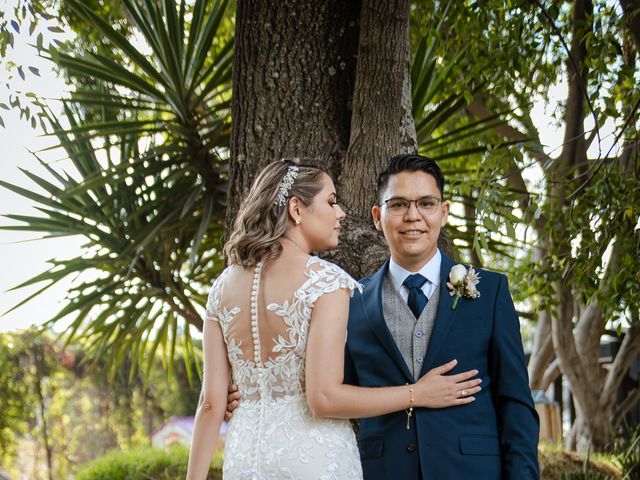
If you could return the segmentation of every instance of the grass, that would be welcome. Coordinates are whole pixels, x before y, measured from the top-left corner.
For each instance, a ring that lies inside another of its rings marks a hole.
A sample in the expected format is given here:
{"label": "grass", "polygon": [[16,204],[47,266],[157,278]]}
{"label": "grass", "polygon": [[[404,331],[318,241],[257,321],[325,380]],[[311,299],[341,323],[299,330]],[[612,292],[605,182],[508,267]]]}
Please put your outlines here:
{"label": "grass", "polygon": [[589,462],[585,464],[586,456],[578,453],[564,450],[559,446],[541,442],[539,446],[539,458],[541,474],[541,480],[607,480],[611,479],[618,480],[622,480],[623,477],[617,465],[615,457],[611,455],[598,454],[594,454],[589,457]]}
{"label": "grass", "polygon": [[[166,451],[152,448],[140,448],[125,452],[113,451],[86,464],[76,473],[75,480],[173,480],[177,478],[185,478],[188,459],[188,448],[183,446],[175,446]],[[574,452],[565,451],[559,446],[546,443],[541,443],[538,449],[542,480],[624,480],[616,456],[599,454],[590,456],[588,463],[585,463],[585,456]],[[221,480],[222,454],[218,453],[214,458],[207,480]]]}

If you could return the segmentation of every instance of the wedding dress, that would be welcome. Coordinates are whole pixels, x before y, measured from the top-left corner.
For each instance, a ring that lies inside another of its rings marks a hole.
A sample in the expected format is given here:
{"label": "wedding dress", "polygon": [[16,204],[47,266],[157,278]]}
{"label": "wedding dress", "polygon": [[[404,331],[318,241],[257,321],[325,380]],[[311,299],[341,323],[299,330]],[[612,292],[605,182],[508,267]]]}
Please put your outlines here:
{"label": "wedding dress", "polygon": [[[250,289],[226,281],[229,267],[216,279],[209,294],[207,305],[207,319],[219,322],[226,344],[234,383],[238,385],[242,397],[227,430],[224,455],[223,478],[230,480],[304,479],[323,480],[362,479],[361,465],[354,433],[347,420],[314,418],[307,405],[305,394],[305,351],[312,310],[319,297],[342,288],[352,291],[360,286],[348,274],[333,264],[316,257],[310,257],[306,265],[304,281],[289,298],[276,303],[259,302],[267,286],[261,280],[262,264],[256,265]],[[277,296],[278,286],[269,285],[272,297]]]}

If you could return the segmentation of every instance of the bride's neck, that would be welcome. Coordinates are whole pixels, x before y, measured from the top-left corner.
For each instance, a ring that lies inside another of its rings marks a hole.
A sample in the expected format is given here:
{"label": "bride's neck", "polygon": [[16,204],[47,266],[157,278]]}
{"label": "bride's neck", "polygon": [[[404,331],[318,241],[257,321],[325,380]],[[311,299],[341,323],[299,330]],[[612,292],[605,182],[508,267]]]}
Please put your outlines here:
{"label": "bride's neck", "polygon": [[296,236],[290,236],[286,234],[279,239],[283,247],[283,253],[292,254],[298,253],[299,254],[309,255],[310,253],[304,241]]}

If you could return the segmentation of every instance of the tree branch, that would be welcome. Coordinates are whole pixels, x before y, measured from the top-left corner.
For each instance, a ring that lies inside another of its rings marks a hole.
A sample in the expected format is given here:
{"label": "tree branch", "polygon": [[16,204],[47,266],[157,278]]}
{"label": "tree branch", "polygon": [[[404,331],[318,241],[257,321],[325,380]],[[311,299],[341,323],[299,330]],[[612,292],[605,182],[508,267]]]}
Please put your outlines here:
{"label": "tree branch", "polygon": [[625,335],[620,348],[606,379],[601,395],[601,402],[603,406],[611,408],[615,401],[617,392],[624,376],[628,370],[635,357],[640,351],[640,322],[634,322],[628,330]]}
{"label": "tree branch", "polygon": [[[552,162],[547,170],[551,189],[552,206],[561,209],[566,195],[566,182],[571,180],[575,166],[586,160],[586,155],[583,123],[585,110],[581,87],[585,84],[587,70],[585,63],[587,54],[584,31],[592,29],[591,0],[575,0],[573,14],[571,51],[567,62],[568,82],[568,94],[565,112],[565,134],[563,150],[560,156],[560,161]],[[574,313],[571,275],[565,275],[556,281],[556,299],[558,303],[555,316],[552,320],[552,333],[554,348],[563,373],[568,378],[574,393],[576,406],[584,415],[589,416],[599,408],[598,395],[584,380],[587,376],[585,369],[576,347],[576,340],[573,333],[573,317]],[[559,255],[570,255],[570,244],[566,238],[562,237],[556,240]],[[566,218],[561,217],[559,227],[565,228]]]}
{"label": "tree branch", "polygon": [[[527,140],[531,140],[531,136],[524,134],[506,122],[503,122],[493,128],[494,131],[505,138],[514,141],[522,141],[524,147],[529,155],[544,166],[552,159],[540,149],[533,149],[529,147]],[[507,182],[513,191],[520,193],[520,196],[518,200],[520,208],[525,211],[529,208],[532,203],[532,199],[525,182],[520,169],[514,160],[511,160],[506,175]],[[495,116],[495,113],[485,104],[483,99],[477,99],[467,107],[467,111],[474,116],[478,118],[484,118]],[[541,215],[534,223],[537,232],[541,235],[545,220]],[[540,145],[539,135],[535,132],[534,142],[538,145]]]}
{"label": "tree branch", "polygon": [[584,136],[585,96],[586,92],[584,87],[587,83],[588,71],[586,64],[587,55],[586,38],[585,33],[592,31],[592,0],[575,0],[572,27],[571,49],[567,63],[568,83],[568,93],[565,111],[565,129],[563,143],[563,149],[560,162],[556,162],[557,168],[558,180],[563,181],[570,180],[575,166],[579,168],[580,173],[585,173],[587,165],[586,140]]}
{"label": "tree branch", "polygon": [[181,316],[188,323],[196,327],[199,331],[203,331],[203,321],[197,313],[190,304],[184,308],[180,307],[175,301],[172,295],[164,295],[165,300],[172,310]]}
{"label": "tree branch", "polygon": [[640,1],[636,0],[620,0],[623,12],[623,18],[629,30],[629,32],[634,42],[636,50],[640,53]]}
{"label": "tree branch", "polygon": [[[465,225],[471,238],[475,238],[476,232],[476,200],[471,196],[464,196]],[[482,260],[479,255],[477,249],[474,248],[472,243],[469,250],[472,264],[479,267],[483,266]]]}
{"label": "tree branch", "polygon": [[[519,168],[513,159],[511,159],[506,178],[508,183],[513,189],[522,193],[519,199],[520,208],[524,211],[531,205],[531,199],[529,193]],[[493,128],[494,131],[504,137],[513,140],[525,142],[528,138],[506,122],[502,122]],[[490,117],[496,115],[479,98],[467,106],[467,111],[478,119]]]}
{"label": "tree branch", "polygon": [[[540,140],[537,132],[531,132],[523,133],[505,121],[492,128],[495,132],[504,137],[514,141],[522,141],[527,153],[533,158],[545,165],[551,159],[544,151],[528,148],[527,140],[533,140],[536,144],[540,145]],[[467,110],[477,118],[484,118],[496,115],[486,104],[483,99],[479,98],[467,106]]]}
{"label": "tree branch", "polygon": [[545,371],[541,383],[540,389],[546,391],[549,387],[558,377],[561,373],[559,361],[555,358],[549,365]]}
{"label": "tree branch", "polygon": [[549,313],[547,312],[541,312],[538,316],[538,324],[537,324],[531,356],[529,361],[528,370],[530,386],[533,389],[542,389],[544,375],[547,367],[552,360],[554,354]]}
{"label": "tree branch", "polygon": [[600,340],[605,328],[605,324],[602,319],[602,307],[596,302],[586,307],[581,314],[574,330],[574,334],[576,341],[576,347],[585,367],[586,381],[596,390],[600,390],[603,382],[603,377],[600,372],[599,355]]}
{"label": "tree branch", "polygon": [[630,392],[622,403],[618,407],[613,414],[611,418],[612,427],[616,428],[622,421],[628,412],[636,403],[640,402],[640,388],[635,388]]}

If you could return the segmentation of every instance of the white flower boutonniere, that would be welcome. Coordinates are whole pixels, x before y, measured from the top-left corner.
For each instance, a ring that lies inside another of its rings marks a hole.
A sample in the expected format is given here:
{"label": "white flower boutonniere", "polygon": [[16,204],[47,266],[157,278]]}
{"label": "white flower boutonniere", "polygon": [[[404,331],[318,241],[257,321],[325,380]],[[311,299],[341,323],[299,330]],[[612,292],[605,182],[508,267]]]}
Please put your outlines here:
{"label": "white flower boutonniere", "polygon": [[480,293],[475,286],[479,283],[480,278],[472,266],[467,270],[463,265],[457,264],[451,270],[449,276],[449,282],[447,282],[447,286],[450,291],[449,293],[453,298],[451,306],[451,309],[455,309],[461,297],[475,299],[480,297]]}

